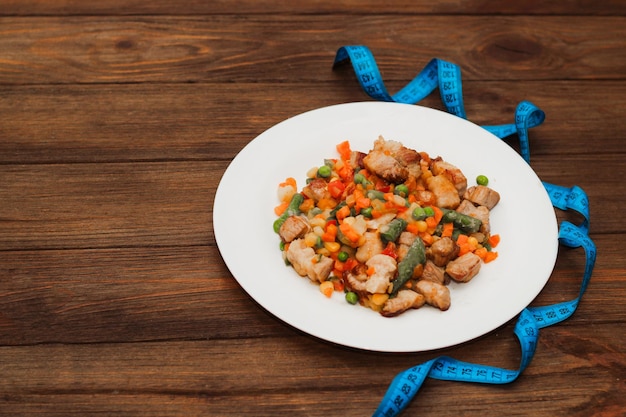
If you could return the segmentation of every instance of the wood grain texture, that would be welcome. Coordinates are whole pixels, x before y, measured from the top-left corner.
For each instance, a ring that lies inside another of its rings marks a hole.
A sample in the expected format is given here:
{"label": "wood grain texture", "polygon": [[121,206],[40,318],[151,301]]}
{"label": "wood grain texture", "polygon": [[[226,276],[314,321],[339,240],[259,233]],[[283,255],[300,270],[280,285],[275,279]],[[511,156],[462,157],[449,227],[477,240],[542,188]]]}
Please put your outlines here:
{"label": "wood grain texture", "polygon": [[462,0],[435,2],[417,2],[409,0],[395,0],[383,2],[372,0],[326,0],[302,1],[286,3],[269,0],[219,0],[213,1],[191,0],[177,1],[175,8],[168,0],[142,0],[128,1],[118,0],[98,1],[64,0],[51,2],[44,0],[5,0],[0,15],[23,15],[27,16],[48,15],[156,15],[273,14],[344,14],[351,15],[374,14],[390,15],[401,14],[446,14],[457,15],[490,14],[494,15],[515,14],[539,15],[546,14],[585,15],[626,15],[626,8],[621,0],[606,0],[601,2],[590,0],[567,0],[556,2],[547,2],[539,0],[530,0],[523,2],[503,2],[499,0]]}
{"label": "wood grain texture", "polygon": [[[357,87],[353,72],[337,73],[335,81],[308,83],[163,84],[155,88],[152,84],[136,85],[0,86],[0,113],[4,116],[0,128],[0,164],[17,164],[24,162],[48,164],[86,162],[100,163],[113,162],[201,161],[212,160],[228,161],[252,139],[273,125],[296,114],[317,108],[347,102],[372,100]],[[522,100],[532,101],[546,113],[547,122],[531,131],[531,149],[533,160],[565,153],[587,155],[590,144],[602,142],[600,153],[614,154],[624,152],[622,110],[626,105],[626,83],[622,81],[581,82],[571,81],[540,81],[523,83],[466,81],[463,86],[468,119],[478,124],[485,125],[512,123],[516,105]],[[439,95],[435,92],[418,104],[444,110]],[[404,86],[404,82],[389,82],[389,90],[394,92]],[[320,72],[330,71],[331,60],[321,67]]]}
{"label": "wood grain texture", "polygon": [[[480,125],[511,123],[518,102],[529,99],[547,113],[545,124],[531,130],[531,166],[543,181],[584,188],[590,198],[591,236],[599,250],[592,279],[575,314],[563,323],[542,329],[534,359],[518,380],[503,386],[455,383],[428,379],[403,416],[461,416],[618,417],[626,410],[626,346],[625,341],[626,257],[620,244],[626,233],[620,212],[624,206],[626,82],[626,8],[623,1],[512,2],[499,0],[417,1],[234,1],[7,0],[0,7],[0,416],[371,416],[396,373],[440,355],[511,369],[519,367],[520,353],[513,320],[470,342],[432,352],[388,354],[349,349],[316,339],[272,316],[243,291],[222,260],[213,235],[213,198],[223,172],[238,152],[263,130],[298,113],[328,105],[367,100],[348,65],[332,68],[335,51],[342,45],[365,44],[373,51],[389,92],[398,91],[435,56],[461,65],[467,118]],[[585,264],[583,250],[560,247],[554,272],[532,306],[550,305],[576,298]],[[418,104],[444,109],[437,91]],[[576,214],[556,210],[559,220],[581,221]],[[505,140],[516,149],[516,136]]]}
{"label": "wood grain texture", "polygon": [[[393,16],[392,32],[383,38],[375,28],[385,29],[391,24],[388,16],[355,16],[347,20],[344,16],[312,15],[271,15],[245,16],[218,15],[193,17],[44,17],[0,19],[0,48],[3,52],[3,64],[0,68],[0,84],[38,84],[136,82],[279,82],[285,80],[312,81],[334,76],[328,69],[337,49],[342,45],[367,44],[379,60],[379,66],[385,78],[410,80],[434,56],[460,64],[467,80],[608,79],[621,78],[626,71],[626,53],[621,46],[626,33],[626,17],[503,16],[491,19],[469,16]],[[409,72],[402,71],[402,64],[409,60],[415,62]],[[29,52],[28,60],[21,59],[24,50]]]}

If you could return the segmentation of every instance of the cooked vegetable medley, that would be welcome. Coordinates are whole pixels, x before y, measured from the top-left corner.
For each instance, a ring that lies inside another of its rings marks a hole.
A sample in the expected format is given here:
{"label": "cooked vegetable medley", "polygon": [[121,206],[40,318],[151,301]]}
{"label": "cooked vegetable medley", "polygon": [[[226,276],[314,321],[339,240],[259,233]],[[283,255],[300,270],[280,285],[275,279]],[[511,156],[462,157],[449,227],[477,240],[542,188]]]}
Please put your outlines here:
{"label": "cooked vegetable medley", "polygon": [[378,137],[369,153],[353,151],[348,140],[336,146],[339,157],[324,160],[322,165],[308,170],[306,184],[299,191],[294,178],[288,178],[278,186],[279,205],[274,209],[278,217],[274,224],[274,231],[280,235],[283,258],[300,275],[319,285],[320,291],[330,298],[335,291],[344,292],[347,303],[363,305],[389,318],[426,304],[444,311],[450,307],[450,294],[447,284],[452,281],[466,283],[478,274],[482,264],[493,261],[498,256],[494,249],[499,242],[499,235],[491,233],[489,221],[490,210],[499,202],[500,194],[487,186],[486,176],[480,175],[476,185],[468,186],[467,180],[460,169],[439,157],[433,159],[426,153],[407,148],[398,142]]}

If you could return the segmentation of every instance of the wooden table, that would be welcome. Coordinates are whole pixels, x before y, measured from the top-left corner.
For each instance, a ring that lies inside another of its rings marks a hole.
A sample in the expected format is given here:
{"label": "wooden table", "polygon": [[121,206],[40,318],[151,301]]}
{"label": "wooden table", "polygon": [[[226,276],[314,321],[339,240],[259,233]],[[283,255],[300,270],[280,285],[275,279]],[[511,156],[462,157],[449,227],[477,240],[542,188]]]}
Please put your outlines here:
{"label": "wooden table", "polygon": [[[242,290],[222,261],[213,235],[212,210],[217,184],[229,163],[247,143],[270,126],[301,112],[338,103],[370,100],[360,89],[349,66],[331,69],[335,51],[343,45],[362,44],[373,50],[389,91],[396,92],[435,56],[461,65],[468,118],[479,124],[511,123],[516,103],[529,99],[547,113],[546,123],[531,131],[532,166],[542,180],[566,186],[579,185],[590,195],[591,235],[599,251],[593,278],[576,313],[569,320],[543,330],[533,362],[515,383],[499,386],[428,380],[404,414],[426,416],[619,416],[626,411],[625,299],[626,265],[621,239],[626,237],[622,211],[626,204],[625,171],[626,55],[626,5],[622,0],[542,2],[476,1],[444,2],[320,0],[315,2],[231,1],[5,1],[0,7],[0,415],[86,415],[216,416],[239,415],[368,416],[375,410],[393,377],[400,371],[440,355],[512,369],[519,367],[520,349],[513,332],[515,320],[472,342],[434,352],[391,354],[353,350],[321,341],[292,328],[265,311]],[[583,251],[561,247],[554,274],[532,305],[546,305],[576,298],[584,266]],[[437,93],[418,104],[442,109]]]}

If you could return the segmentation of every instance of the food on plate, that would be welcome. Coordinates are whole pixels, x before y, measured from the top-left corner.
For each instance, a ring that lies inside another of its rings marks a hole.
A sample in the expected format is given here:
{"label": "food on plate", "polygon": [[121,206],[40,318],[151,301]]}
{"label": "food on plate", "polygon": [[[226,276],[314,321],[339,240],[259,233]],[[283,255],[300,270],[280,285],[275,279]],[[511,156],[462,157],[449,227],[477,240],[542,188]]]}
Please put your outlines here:
{"label": "food on plate", "polygon": [[405,147],[402,143],[378,137],[368,153],[352,150],[349,141],[337,144],[338,157],[325,159],[323,165],[311,168],[307,173],[306,183],[300,190],[292,176],[278,186],[279,205],[274,208],[277,218],[273,226],[280,239],[280,245],[285,262],[300,275],[319,285],[321,292],[330,298],[335,291],[344,292],[347,303],[365,306],[388,318],[428,304],[445,312],[451,306],[449,282],[468,283],[478,274],[482,265],[496,259],[500,235],[492,234],[489,221],[490,213],[500,200],[498,192],[487,186],[489,180],[483,175],[478,175],[476,185],[469,185],[466,177],[460,169],[448,161]]}

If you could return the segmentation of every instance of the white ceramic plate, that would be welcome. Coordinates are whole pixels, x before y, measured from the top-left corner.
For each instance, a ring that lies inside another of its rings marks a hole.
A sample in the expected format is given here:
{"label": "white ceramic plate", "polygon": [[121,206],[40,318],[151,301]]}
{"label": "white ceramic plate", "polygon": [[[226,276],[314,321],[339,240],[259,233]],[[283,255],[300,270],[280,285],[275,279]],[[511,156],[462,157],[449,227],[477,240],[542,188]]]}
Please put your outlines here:
{"label": "white ceramic plate", "polygon": [[[215,238],[224,261],[243,289],[264,308],[285,322],[313,336],[348,347],[387,352],[410,352],[437,349],[461,343],[490,332],[513,318],[537,296],[551,275],[558,252],[558,231],[555,213],[545,189],[531,167],[508,145],[479,126],[441,111],[414,105],[374,102],[363,102],[336,105],[307,112],[275,125],[250,142],[233,160],[223,175],[215,197],[213,219]],[[298,190],[304,185],[308,168],[322,165],[324,158],[337,158],[335,145],[348,139],[353,150],[368,152],[379,135],[435,157],[439,156],[460,168],[472,185],[477,175],[484,174],[490,179],[489,185],[500,193],[501,201],[491,213],[491,231],[501,235],[497,261],[485,265],[473,280],[465,284],[450,284],[452,305],[446,313],[428,306],[407,312],[395,318],[385,318],[370,309],[348,304],[340,292],[328,299],[306,278],[302,278],[290,267],[285,266],[279,250],[279,239],[272,226],[276,217],[273,210],[278,203],[276,191],[279,183],[292,175],[298,182]]]}

